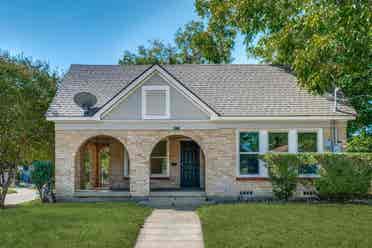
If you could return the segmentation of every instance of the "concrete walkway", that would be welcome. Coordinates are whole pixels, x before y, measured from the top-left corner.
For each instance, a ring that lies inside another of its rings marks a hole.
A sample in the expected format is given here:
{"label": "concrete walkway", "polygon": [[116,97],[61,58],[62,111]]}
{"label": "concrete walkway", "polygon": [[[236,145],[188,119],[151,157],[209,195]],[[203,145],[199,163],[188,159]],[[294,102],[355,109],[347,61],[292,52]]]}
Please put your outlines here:
{"label": "concrete walkway", "polygon": [[5,205],[14,205],[30,201],[37,199],[38,197],[37,191],[35,189],[25,188],[16,188],[17,193],[13,194],[8,194],[5,199]]}
{"label": "concrete walkway", "polygon": [[142,228],[136,244],[135,248],[204,248],[201,224],[199,218],[195,212],[191,211],[168,209],[156,209],[148,218],[145,223],[143,228]]}

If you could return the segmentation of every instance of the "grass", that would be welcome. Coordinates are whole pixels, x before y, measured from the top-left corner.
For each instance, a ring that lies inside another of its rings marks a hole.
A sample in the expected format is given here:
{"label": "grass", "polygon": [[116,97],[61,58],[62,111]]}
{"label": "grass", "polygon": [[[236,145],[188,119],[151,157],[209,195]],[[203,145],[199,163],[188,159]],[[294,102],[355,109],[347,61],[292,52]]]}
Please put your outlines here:
{"label": "grass", "polygon": [[12,188],[9,188],[7,192],[7,194],[13,194],[17,193],[16,189]]}
{"label": "grass", "polygon": [[28,247],[33,247],[44,248],[48,247],[59,248],[82,248],[86,247],[93,248],[97,247],[114,248],[133,247],[135,243],[140,227],[144,223],[144,219],[151,213],[151,209],[139,206],[129,203],[68,203],[48,204],[32,203],[16,207],[0,210],[0,234],[1,238],[0,247],[11,247],[15,248]]}
{"label": "grass", "polygon": [[[14,188],[8,188],[7,195],[9,194],[13,194],[17,193],[16,189]],[[0,193],[2,193],[2,191],[0,188]]]}
{"label": "grass", "polygon": [[236,248],[240,247],[251,248],[255,247],[266,248],[271,247],[302,248],[325,247],[352,248],[372,247],[372,207],[364,205],[312,204],[239,204],[207,206],[197,209],[202,222],[204,239],[207,248],[232,247]]}

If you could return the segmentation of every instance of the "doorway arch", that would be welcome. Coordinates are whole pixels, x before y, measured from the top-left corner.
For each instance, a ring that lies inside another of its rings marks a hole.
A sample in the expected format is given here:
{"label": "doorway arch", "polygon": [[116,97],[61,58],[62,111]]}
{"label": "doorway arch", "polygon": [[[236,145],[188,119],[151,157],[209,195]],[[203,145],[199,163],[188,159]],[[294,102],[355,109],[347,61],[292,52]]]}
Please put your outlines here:
{"label": "doorway arch", "polygon": [[117,138],[107,135],[99,135],[88,138],[80,146],[76,154],[75,165],[75,190],[93,190],[102,189],[125,190],[125,191],[129,190],[129,171],[130,163],[129,154],[124,144]]}
{"label": "doorway arch", "polygon": [[149,159],[150,173],[150,191],[171,190],[205,190],[205,173],[206,159],[204,151],[197,141],[191,137],[184,135],[169,135],[157,140],[152,148]]}

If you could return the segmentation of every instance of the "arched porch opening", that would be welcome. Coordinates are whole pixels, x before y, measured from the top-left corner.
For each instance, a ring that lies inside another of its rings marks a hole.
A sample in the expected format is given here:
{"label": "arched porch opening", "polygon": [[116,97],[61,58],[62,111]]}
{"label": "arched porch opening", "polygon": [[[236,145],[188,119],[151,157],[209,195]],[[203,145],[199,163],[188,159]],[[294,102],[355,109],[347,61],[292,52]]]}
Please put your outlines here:
{"label": "arched porch opening", "polygon": [[127,150],[123,144],[117,139],[113,137],[104,135],[100,135],[98,136],[92,137],[85,141],[80,147],[76,155],[76,161],[75,159],[76,167],[75,180],[76,190],[118,190],[129,191],[129,155]]}
{"label": "arched porch opening", "polygon": [[150,191],[184,190],[199,191],[205,191],[205,172],[206,160],[204,152],[200,145],[192,138],[182,135],[171,135],[161,139],[161,140],[156,143],[151,152],[149,161],[150,171]]}

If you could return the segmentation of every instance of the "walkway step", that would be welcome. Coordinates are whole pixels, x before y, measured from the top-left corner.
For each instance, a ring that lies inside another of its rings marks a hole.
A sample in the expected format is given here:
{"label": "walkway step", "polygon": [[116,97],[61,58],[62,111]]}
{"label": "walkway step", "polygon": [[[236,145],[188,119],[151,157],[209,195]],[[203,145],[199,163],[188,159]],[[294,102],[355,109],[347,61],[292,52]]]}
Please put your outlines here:
{"label": "walkway step", "polygon": [[194,211],[185,211],[170,209],[165,210],[159,209],[155,209],[151,215],[147,219],[143,227],[140,232],[135,248],[200,248],[204,248],[203,239],[201,226],[199,218]]}

